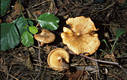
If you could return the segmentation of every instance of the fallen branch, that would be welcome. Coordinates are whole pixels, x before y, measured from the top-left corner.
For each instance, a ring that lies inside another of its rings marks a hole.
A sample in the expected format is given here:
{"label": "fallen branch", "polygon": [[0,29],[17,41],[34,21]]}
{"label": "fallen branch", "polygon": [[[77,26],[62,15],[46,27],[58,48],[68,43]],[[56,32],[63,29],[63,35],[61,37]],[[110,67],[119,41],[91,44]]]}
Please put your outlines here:
{"label": "fallen branch", "polygon": [[127,72],[120,64],[116,62],[106,61],[101,60],[92,58],[82,54],[79,55],[88,59],[96,62],[109,64],[115,65],[122,69],[124,73],[125,72],[127,75]]}

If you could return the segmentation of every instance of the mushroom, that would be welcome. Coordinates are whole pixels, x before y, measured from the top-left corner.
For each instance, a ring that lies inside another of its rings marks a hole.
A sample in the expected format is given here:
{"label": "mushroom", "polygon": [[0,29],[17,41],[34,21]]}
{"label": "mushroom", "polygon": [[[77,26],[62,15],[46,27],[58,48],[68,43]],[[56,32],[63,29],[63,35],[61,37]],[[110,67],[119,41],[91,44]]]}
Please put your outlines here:
{"label": "mushroom", "polygon": [[70,18],[66,21],[67,24],[71,26],[71,28],[70,29],[66,27],[63,27],[63,32],[61,33],[61,37],[63,41],[64,44],[68,46],[68,48],[74,52],[74,54],[80,55],[78,54],[84,53],[86,55],[90,55],[94,53],[98,48],[100,44],[100,42],[98,38],[98,34],[94,32],[98,30],[96,29],[94,24],[90,18],[88,18],[81,16],[82,17]]}
{"label": "mushroom", "polygon": [[97,31],[97,30],[94,24],[90,18],[87,18],[83,16],[79,16],[81,17],[71,18],[70,18],[66,21],[66,25],[67,24],[71,26],[71,30],[75,33],[78,33],[78,35],[89,33],[92,31]]}
{"label": "mushroom", "polygon": [[53,50],[49,53],[47,60],[49,67],[50,67],[54,70],[62,71],[63,70],[68,69],[68,67],[69,67],[67,63],[69,63],[69,55],[67,51],[61,48],[57,48]]}
{"label": "mushroom", "polygon": [[39,34],[35,34],[34,37],[37,41],[41,42],[41,46],[43,46],[45,42],[46,43],[50,43],[54,41],[55,39],[55,35],[51,32],[45,29],[42,29],[42,32]]}

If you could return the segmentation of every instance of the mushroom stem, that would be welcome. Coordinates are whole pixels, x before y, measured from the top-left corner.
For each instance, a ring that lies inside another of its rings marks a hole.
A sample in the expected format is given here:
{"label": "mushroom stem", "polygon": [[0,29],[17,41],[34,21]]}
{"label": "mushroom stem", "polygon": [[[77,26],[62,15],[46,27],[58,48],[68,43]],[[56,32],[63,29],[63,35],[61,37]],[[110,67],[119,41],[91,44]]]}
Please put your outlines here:
{"label": "mushroom stem", "polygon": [[68,63],[63,59],[62,58],[62,63],[63,69],[68,69],[69,67]]}
{"label": "mushroom stem", "polygon": [[43,46],[45,44],[42,42],[41,41],[40,46]]}

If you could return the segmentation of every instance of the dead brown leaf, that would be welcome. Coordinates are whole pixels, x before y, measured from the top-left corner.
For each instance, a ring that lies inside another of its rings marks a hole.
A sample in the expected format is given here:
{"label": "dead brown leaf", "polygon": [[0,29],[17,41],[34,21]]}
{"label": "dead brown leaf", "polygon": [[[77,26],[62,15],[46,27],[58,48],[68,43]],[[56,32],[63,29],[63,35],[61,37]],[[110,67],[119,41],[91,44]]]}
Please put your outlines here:
{"label": "dead brown leaf", "polygon": [[0,23],[2,23],[2,19],[0,19]]}
{"label": "dead brown leaf", "polygon": [[88,75],[85,71],[81,70],[77,70],[77,71],[73,73],[69,72],[66,73],[66,75],[69,79],[70,80],[88,80]]}
{"label": "dead brown leaf", "polygon": [[125,3],[127,1],[125,0],[116,0],[120,3]]}
{"label": "dead brown leaf", "polygon": [[7,16],[6,21],[7,22],[9,23],[13,21],[12,17],[11,16]]}
{"label": "dead brown leaf", "polygon": [[20,4],[17,0],[14,6],[14,12],[10,15],[13,17],[14,17],[21,14],[21,11],[24,11],[24,6],[23,8],[22,4]]}
{"label": "dead brown leaf", "polygon": [[113,53],[109,54],[107,54],[103,57],[105,58],[108,58],[115,62],[116,62],[116,61],[115,57]]}
{"label": "dead brown leaf", "polygon": [[39,10],[35,11],[34,10],[33,15],[34,15],[38,16],[42,14],[43,13]]}

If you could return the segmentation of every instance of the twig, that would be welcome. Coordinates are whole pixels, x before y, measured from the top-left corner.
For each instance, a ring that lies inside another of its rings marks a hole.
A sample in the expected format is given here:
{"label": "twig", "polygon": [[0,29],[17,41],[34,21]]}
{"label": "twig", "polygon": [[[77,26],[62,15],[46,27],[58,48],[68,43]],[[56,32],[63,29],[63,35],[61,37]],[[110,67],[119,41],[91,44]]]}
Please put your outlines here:
{"label": "twig", "polygon": [[99,11],[91,13],[93,14],[93,15],[106,10],[112,7],[112,5],[113,7],[116,2],[114,0],[114,2],[103,9]]}
{"label": "twig", "polygon": [[40,70],[35,78],[35,80],[37,80],[38,76],[39,77],[41,73],[41,63],[42,63],[40,55],[40,43],[38,42],[39,51],[38,52],[38,58],[39,62]]}
{"label": "twig", "polygon": [[41,66],[42,61],[40,55],[41,57],[40,52],[40,43],[38,42],[39,51],[38,54],[38,58],[40,66]]}
{"label": "twig", "polygon": [[98,62],[94,62],[96,63],[97,72],[96,70],[96,80],[99,80],[100,79],[100,75],[99,71],[100,73],[99,68]]}
{"label": "twig", "polygon": [[37,80],[41,73],[41,72],[40,70],[34,80]]}
{"label": "twig", "polygon": [[44,69],[41,75],[43,76],[41,76],[44,80],[44,76],[46,72],[46,68],[44,66]]}
{"label": "twig", "polygon": [[101,60],[92,58],[82,54],[79,55],[83,57],[84,57],[93,61],[103,63],[115,65],[122,69],[124,73],[125,72],[127,74],[126,70],[120,65],[118,65],[120,64],[116,62],[106,61]]}
{"label": "twig", "polygon": [[9,76],[10,75],[8,75],[12,67],[12,64],[9,68],[7,76],[6,80],[7,79],[8,80]]}
{"label": "twig", "polygon": [[116,79],[117,80],[125,80],[118,77],[118,76],[114,74],[108,73],[108,76],[110,76]]}
{"label": "twig", "polygon": [[19,79],[12,75],[4,71],[0,70],[2,72],[3,72],[9,76],[16,80],[20,80]]}
{"label": "twig", "polygon": [[113,7],[116,2],[114,1],[113,3],[109,5],[105,8],[101,10],[100,9],[100,13],[102,11],[104,11],[112,7],[112,5]]}
{"label": "twig", "polygon": [[34,6],[27,8],[29,9],[39,6],[47,2],[49,0],[45,0],[47,1],[44,1],[38,4],[32,5]]}
{"label": "twig", "polygon": [[48,12],[52,13],[57,14],[58,10],[56,6],[56,4],[54,0],[49,0],[50,2],[50,4]]}

